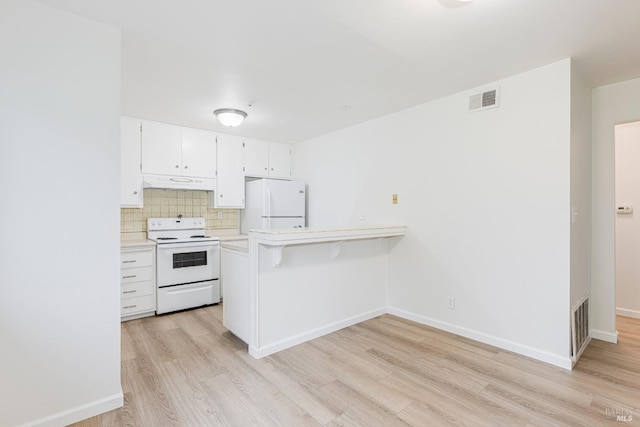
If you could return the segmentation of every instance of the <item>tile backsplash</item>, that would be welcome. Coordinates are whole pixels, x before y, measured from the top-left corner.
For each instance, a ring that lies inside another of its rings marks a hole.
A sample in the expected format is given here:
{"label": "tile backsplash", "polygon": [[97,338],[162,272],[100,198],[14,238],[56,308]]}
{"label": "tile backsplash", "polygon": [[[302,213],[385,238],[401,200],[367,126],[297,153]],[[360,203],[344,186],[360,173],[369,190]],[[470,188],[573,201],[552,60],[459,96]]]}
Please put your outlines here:
{"label": "tile backsplash", "polygon": [[[144,208],[121,208],[121,233],[147,232],[147,218],[177,217],[180,213],[185,217],[205,217],[207,229],[237,229],[239,213],[237,209],[216,209],[208,208],[208,193],[204,191],[175,190],[167,189],[144,189]],[[218,219],[218,212],[222,212],[222,218]]]}

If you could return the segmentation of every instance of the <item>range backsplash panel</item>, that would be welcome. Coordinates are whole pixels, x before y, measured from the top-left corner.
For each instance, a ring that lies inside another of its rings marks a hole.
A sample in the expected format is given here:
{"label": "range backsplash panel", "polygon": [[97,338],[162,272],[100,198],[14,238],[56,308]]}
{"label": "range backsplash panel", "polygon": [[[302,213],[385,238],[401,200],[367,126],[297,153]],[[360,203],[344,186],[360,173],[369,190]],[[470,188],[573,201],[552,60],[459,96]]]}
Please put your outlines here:
{"label": "range backsplash panel", "polygon": [[[121,208],[121,233],[147,232],[147,218],[176,217],[180,214],[186,217],[205,217],[207,229],[238,229],[238,211],[234,209],[213,209],[208,207],[208,193],[204,191],[174,190],[167,189],[144,189],[144,208]],[[220,211],[222,218],[217,218]]]}

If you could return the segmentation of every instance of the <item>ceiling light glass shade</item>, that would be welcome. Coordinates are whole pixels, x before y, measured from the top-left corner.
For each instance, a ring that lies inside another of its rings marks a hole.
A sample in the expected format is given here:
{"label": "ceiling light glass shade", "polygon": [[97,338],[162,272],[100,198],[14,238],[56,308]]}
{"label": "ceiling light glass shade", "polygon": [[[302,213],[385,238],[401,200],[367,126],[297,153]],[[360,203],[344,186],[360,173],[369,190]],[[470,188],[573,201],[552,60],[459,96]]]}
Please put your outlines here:
{"label": "ceiling light glass shade", "polygon": [[214,110],[214,114],[217,118],[219,122],[225,126],[230,127],[235,127],[240,125],[244,120],[247,116],[247,113],[241,110],[226,108],[221,109]]}

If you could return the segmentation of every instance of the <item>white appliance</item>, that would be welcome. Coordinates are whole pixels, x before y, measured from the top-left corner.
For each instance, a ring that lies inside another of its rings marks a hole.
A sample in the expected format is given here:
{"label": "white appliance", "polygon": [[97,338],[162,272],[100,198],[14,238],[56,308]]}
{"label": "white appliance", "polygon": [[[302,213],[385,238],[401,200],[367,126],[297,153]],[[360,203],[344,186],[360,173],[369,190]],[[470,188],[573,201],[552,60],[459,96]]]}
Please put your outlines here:
{"label": "white appliance", "polygon": [[215,179],[209,178],[200,178],[178,177],[170,176],[145,174],[143,177],[143,188],[177,189],[190,190],[194,190],[215,191],[215,186],[216,184]]}
{"label": "white appliance", "polygon": [[246,182],[245,191],[245,209],[241,211],[241,232],[246,234],[253,229],[280,229],[305,228],[305,184],[301,181],[291,181],[271,179],[260,179]]}
{"label": "white appliance", "polygon": [[220,302],[220,243],[217,237],[205,236],[205,218],[179,218],[149,218],[147,222],[147,237],[157,243],[156,253],[157,305],[156,313],[161,314],[196,307],[214,304]]}

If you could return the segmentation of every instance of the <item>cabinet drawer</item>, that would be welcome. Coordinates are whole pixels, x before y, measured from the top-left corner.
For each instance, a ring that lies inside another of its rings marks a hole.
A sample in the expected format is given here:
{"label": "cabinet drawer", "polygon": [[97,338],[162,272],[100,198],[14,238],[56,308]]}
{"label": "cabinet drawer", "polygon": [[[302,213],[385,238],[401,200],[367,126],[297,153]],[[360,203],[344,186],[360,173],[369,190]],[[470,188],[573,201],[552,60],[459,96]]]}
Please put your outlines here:
{"label": "cabinet drawer", "polygon": [[123,299],[121,302],[121,316],[126,316],[138,313],[145,312],[155,311],[155,295],[150,295],[148,296],[143,296],[132,298]]}
{"label": "cabinet drawer", "polygon": [[121,298],[123,299],[136,297],[148,295],[152,295],[155,289],[155,285],[153,281],[147,281],[143,282],[136,282],[124,284],[121,287]]}
{"label": "cabinet drawer", "polygon": [[127,268],[121,270],[121,283],[123,284],[135,282],[148,281],[153,281],[153,267],[149,266],[145,266],[147,267]]}
{"label": "cabinet drawer", "polygon": [[141,251],[121,252],[121,268],[129,268],[136,267],[149,266],[153,265],[153,250],[144,250],[146,251]]}

